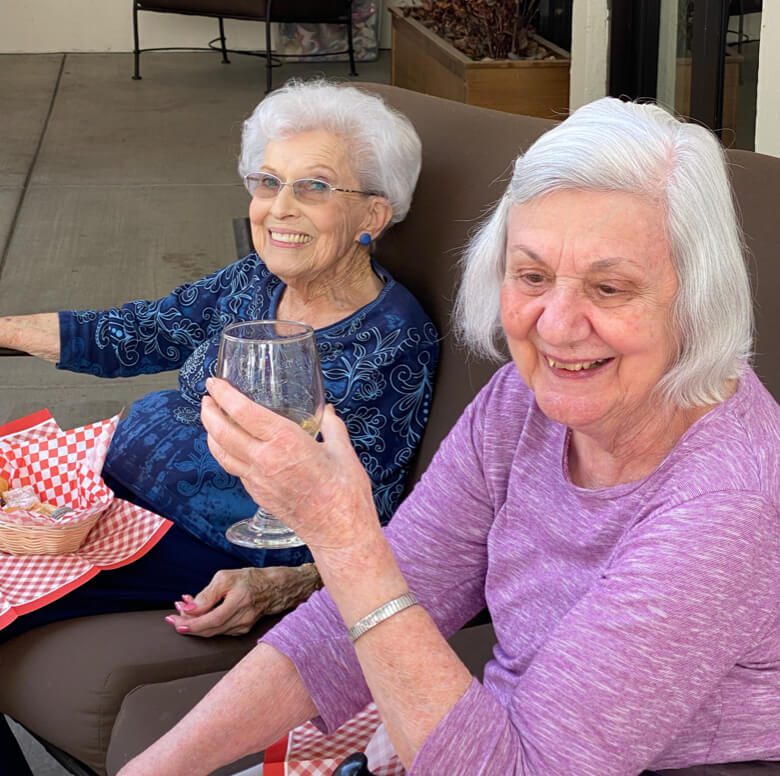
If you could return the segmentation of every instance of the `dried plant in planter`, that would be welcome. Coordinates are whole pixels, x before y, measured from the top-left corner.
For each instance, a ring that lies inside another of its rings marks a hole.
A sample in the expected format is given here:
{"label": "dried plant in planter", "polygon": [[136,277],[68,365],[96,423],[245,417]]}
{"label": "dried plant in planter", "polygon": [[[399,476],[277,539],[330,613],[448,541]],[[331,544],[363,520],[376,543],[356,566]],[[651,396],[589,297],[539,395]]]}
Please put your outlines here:
{"label": "dried plant in planter", "polygon": [[554,58],[553,54],[532,38],[533,26],[539,11],[539,0],[424,0],[419,4],[403,8],[404,14],[418,20],[467,56],[474,60],[493,59],[535,59]]}

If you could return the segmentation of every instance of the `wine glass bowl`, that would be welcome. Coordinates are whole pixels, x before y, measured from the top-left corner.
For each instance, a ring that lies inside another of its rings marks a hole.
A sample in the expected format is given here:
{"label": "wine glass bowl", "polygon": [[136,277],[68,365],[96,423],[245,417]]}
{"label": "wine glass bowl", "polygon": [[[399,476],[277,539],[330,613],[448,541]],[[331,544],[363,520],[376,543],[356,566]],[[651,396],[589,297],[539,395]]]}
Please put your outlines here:
{"label": "wine glass bowl", "polygon": [[[324,392],[314,331],[310,326],[299,322],[279,320],[258,320],[230,324],[222,331],[215,374],[229,382],[252,400],[295,422],[313,437],[317,435],[325,405]],[[254,516],[234,524],[226,530],[227,540],[242,546],[256,548],[288,548],[302,545],[300,538],[279,520],[260,506]]]}

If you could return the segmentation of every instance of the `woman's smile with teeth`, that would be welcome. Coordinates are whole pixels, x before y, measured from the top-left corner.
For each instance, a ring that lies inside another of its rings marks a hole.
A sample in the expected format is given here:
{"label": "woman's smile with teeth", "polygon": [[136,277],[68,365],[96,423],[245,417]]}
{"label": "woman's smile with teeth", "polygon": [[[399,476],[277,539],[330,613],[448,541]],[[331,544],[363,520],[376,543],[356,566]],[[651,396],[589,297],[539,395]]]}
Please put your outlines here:
{"label": "woman's smile with teeth", "polygon": [[562,369],[568,371],[578,371],[587,370],[601,365],[609,359],[599,359],[588,361],[566,362],[558,361],[546,355],[546,360],[549,366],[552,368]]}
{"label": "woman's smile with teeth", "polygon": [[271,239],[275,241],[296,244],[302,244],[310,242],[312,240],[311,236],[303,233],[294,233],[280,232],[269,230]]}

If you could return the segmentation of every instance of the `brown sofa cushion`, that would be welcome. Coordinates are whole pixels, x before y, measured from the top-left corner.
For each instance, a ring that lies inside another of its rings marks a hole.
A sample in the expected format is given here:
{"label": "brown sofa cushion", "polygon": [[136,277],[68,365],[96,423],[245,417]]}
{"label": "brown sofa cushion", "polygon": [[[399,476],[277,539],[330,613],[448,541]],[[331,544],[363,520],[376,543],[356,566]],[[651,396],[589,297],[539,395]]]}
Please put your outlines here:
{"label": "brown sofa cushion", "polygon": [[115,718],[122,699],[136,686],[228,669],[254,646],[258,637],[280,617],[266,618],[247,636],[204,639],[180,636],[163,619],[164,611],[146,611],[81,618],[44,626],[12,639],[0,647],[0,708],[37,735],[77,758],[101,775],[105,772],[105,755]]}
{"label": "brown sofa cushion", "polygon": [[753,285],[756,318],[755,367],[757,374],[776,399],[780,402],[780,359],[778,355],[777,335],[780,330],[780,264],[777,257],[778,228],[777,221],[777,203],[780,196],[780,158],[739,150],[728,151],[731,176],[748,251],[748,263]]}
{"label": "brown sofa cushion", "polygon": [[[106,771],[109,776],[114,776],[133,757],[142,751],[166,732],[194,706],[224,675],[224,670],[165,682],[141,685],[128,693],[117,716],[106,756]],[[262,753],[245,757],[230,765],[219,769],[210,776],[226,776],[262,762]]]}

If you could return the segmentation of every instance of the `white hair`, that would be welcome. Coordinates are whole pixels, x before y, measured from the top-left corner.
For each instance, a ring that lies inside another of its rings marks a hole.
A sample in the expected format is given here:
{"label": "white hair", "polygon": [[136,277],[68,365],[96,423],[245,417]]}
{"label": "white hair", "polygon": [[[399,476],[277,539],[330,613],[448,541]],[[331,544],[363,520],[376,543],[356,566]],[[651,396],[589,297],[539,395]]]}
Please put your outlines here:
{"label": "white hair", "polygon": [[291,80],[260,102],[243,126],[242,145],[238,168],[242,177],[261,168],[268,142],[311,130],[325,130],[343,137],[348,142],[353,169],[363,190],[377,193],[389,200],[393,211],[390,224],[402,221],[408,212],[421,167],[421,142],[412,124],[404,115],[385,104],[381,98],[353,87],[339,85],[322,80],[306,81]]}
{"label": "white hair", "polygon": [[673,307],[672,327],[677,340],[677,356],[657,387],[662,397],[683,408],[724,401],[729,380],[739,377],[752,352],[753,311],[741,231],[737,219],[723,150],[714,135],[704,127],[680,121],[656,105],[625,102],[612,98],[603,98],[584,106],[540,138],[515,161],[512,178],[503,197],[470,242],[463,260],[464,273],[455,308],[456,326],[465,342],[481,355],[496,358],[502,334],[499,321],[499,301],[505,266],[507,217],[510,207],[558,190],[623,191],[647,196],[665,210],[666,229],[679,287]]}

